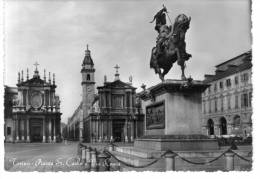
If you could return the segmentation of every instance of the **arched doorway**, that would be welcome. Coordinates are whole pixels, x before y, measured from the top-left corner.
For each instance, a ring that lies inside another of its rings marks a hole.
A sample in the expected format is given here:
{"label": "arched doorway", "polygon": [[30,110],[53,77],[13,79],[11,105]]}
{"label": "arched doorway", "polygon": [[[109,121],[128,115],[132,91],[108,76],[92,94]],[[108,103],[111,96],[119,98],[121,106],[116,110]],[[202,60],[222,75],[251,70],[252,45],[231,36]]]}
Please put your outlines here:
{"label": "arched doorway", "polygon": [[223,116],[220,120],[220,131],[221,135],[226,135],[227,133],[227,122],[225,118]]}
{"label": "arched doorway", "polygon": [[214,135],[214,123],[212,119],[209,119],[207,123],[208,133],[208,135]]}

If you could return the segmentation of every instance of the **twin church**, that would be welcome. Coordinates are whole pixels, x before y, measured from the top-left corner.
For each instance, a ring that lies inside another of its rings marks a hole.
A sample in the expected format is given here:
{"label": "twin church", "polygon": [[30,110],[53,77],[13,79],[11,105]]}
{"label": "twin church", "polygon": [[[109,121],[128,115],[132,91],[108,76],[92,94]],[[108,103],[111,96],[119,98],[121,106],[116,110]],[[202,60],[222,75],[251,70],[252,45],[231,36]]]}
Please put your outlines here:
{"label": "twin church", "polygon": [[24,77],[23,71],[19,72],[18,75],[17,87],[13,87],[5,86],[4,106],[5,106],[4,112],[5,124],[4,122],[5,136],[5,142],[32,142],[53,143],[60,141],[61,136],[60,129],[61,112],[60,111],[60,101],[59,97],[55,93],[56,86],[55,81],[55,74],[53,74],[53,78],[51,80],[51,75],[50,73],[47,81],[45,69],[43,79],[41,78],[37,67],[39,64],[36,63],[34,73],[32,78],[29,78],[29,73],[27,68],[26,80]]}
{"label": "twin church", "polygon": [[72,140],[79,140],[87,142],[106,142],[110,141],[123,142],[131,142],[136,138],[143,135],[143,127],[144,115],[138,102],[136,92],[136,88],[132,86],[132,80],[130,76],[129,82],[124,82],[120,80],[120,75],[118,71],[119,67],[117,64],[115,68],[116,72],[113,81],[108,81],[106,76],[104,76],[104,84],[96,87],[95,78],[95,72],[94,63],[92,59],[90,50],[87,48],[83,61],[81,70],[82,78],[82,101],[72,116],[68,120],[67,131],[68,129],[68,138]]}

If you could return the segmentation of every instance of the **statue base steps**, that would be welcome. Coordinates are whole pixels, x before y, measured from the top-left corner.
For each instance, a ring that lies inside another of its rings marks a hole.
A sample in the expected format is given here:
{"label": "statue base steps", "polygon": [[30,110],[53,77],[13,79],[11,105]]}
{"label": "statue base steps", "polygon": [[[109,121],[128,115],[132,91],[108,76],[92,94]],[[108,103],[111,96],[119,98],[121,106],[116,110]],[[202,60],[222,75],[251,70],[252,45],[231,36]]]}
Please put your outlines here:
{"label": "statue base steps", "polygon": [[136,139],[134,143],[134,148],[139,148],[145,150],[151,150],[151,149],[159,151],[164,151],[169,150],[176,151],[197,151],[214,150],[218,150],[219,148],[218,143],[216,139],[210,139],[206,136],[200,135],[189,135],[185,136],[173,135],[158,135],[154,136],[145,136],[142,138]]}

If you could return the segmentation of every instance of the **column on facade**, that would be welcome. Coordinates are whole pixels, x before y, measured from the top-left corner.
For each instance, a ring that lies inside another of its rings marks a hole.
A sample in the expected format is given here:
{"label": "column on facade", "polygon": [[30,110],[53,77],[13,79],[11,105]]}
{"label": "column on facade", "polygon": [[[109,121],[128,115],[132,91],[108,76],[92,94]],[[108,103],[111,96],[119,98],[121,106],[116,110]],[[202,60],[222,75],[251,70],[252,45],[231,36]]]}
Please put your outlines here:
{"label": "column on facade", "polygon": [[102,142],[101,127],[101,122],[97,117],[96,121],[97,119],[98,127],[98,136],[99,142]]}
{"label": "column on facade", "polygon": [[52,122],[50,118],[49,120],[48,133],[48,139],[49,137],[48,141],[51,142],[52,142],[52,130],[51,132],[52,128],[52,123],[51,125]]}
{"label": "column on facade", "polygon": [[12,130],[13,128],[12,132],[13,136],[12,140],[15,141],[16,139],[16,126],[15,128],[16,124],[16,119],[14,116],[13,121],[13,126]]}
{"label": "column on facade", "polygon": [[107,140],[113,141],[114,139],[113,133],[112,130],[112,121],[110,116],[108,121],[107,119],[107,131],[108,137],[111,137]]}
{"label": "column on facade", "polygon": [[220,123],[218,119],[215,119],[214,122],[214,127],[215,135],[219,136],[221,134],[220,129],[221,131],[220,127]]}
{"label": "column on facade", "polygon": [[48,110],[51,110],[51,91],[49,91],[49,97],[48,95],[49,99],[49,103]]}
{"label": "column on facade", "polygon": [[124,134],[125,140],[124,138],[125,142],[126,142],[130,141],[128,139],[128,121],[126,118],[125,123],[124,127],[125,126]]}
{"label": "column on facade", "polygon": [[53,119],[53,142],[56,142],[56,132],[57,134],[56,127],[56,121],[57,120]]}
{"label": "column on facade", "polygon": [[45,128],[46,128],[45,125],[46,125],[45,122],[46,124],[45,119],[43,119],[43,128],[42,133],[43,131],[43,137],[42,142],[45,143],[46,141],[46,137]]}
{"label": "column on facade", "polygon": [[132,99],[133,99],[132,95],[133,97],[131,90],[129,94],[129,98],[130,102],[129,100],[130,108],[132,110],[133,110],[132,101],[133,103]]}
{"label": "column on facade", "polygon": [[138,124],[138,120],[136,119],[134,122],[135,126],[134,124],[135,132],[135,138],[139,137],[138,136],[138,127],[137,129]]}
{"label": "column on facade", "polygon": [[107,108],[107,104],[106,95],[107,95],[106,91],[104,91],[102,97],[103,95],[104,107]]}
{"label": "column on facade", "polygon": [[231,117],[229,117],[225,120],[227,120],[227,134],[230,135],[231,135],[234,127],[233,119],[232,121]]}
{"label": "column on facade", "polygon": [[26,126],[27,138],[26,136],[27,142],[30,142],[30,134],[29,121],[30,123],[29,119],[29,117],[26,122]]}
{"label": "column on facade", "polygon": [[16,118],[15,128],[16,132],[16,141],[19,141],[19,120],[20,119]]}
{"label": "column on facade", "polygon": [[25,128],[24,123],[24,119],[21,119],[20,123],[21,131],[21,139],[23,142],[25,138],[24,135]]}
{"label": "column on facade", "polygon": [[103,142],[104,140],[104,121],[100,119],[101,129],[101,136]]}
{"label": "column on facade", "polygon": [[134,138],[134,121],[132,118],[131,123],[131,130],[130,128],[131,132],[130,137],[130,142],[133,142]]}
{"label": "column on facade", "polygon": [[29,89],[27,89],[26,92],[27,105],[29,105],[30,102],[29,97]]}

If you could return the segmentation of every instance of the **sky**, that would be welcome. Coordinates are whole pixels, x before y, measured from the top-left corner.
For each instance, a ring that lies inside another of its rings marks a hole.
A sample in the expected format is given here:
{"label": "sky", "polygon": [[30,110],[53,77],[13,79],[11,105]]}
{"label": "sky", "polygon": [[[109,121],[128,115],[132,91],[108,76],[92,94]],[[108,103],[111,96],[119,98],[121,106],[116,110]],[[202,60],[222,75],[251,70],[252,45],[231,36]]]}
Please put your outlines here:
{"label": "sky", "polygon": [[[82,97],[81,78],[80,71],[86,48],[88,43],[95,66],[96,86],[102,86],[106,74],[108,81],[113,81],[115,72],[114,67],[117,63],[120,67],[119,72],[121,81],[128,82],[129,76],[133,76],[133,84],[139,92],[142,82],[148,87],[161,82],[149,65],[152,48],[155,44],[157,33],[154,29],[154,24],[149,23],[161,8],[163,3],[167,8],[172,22],[178,14],[183,13],[191,17],[190,29],[186,32],[186,48],[188,53],[192,54],[192,58],[187,62],[186,75],[198,80],[203,80],[205,74],[213,74],[216,65],[251,49],[251,34],[250,5],[248,0],[181,0],[161,1],[135,0],[121,1],[117,0],[105,1],[63,1],[59,0],[49,1],[26,1],[8,0],[5,5],[5,26],[4,30],[5,36],[5,55],[4,62],[5,68],[4,85],[15,86],[17,82],[17,72],[29,68],[30,77],[32,77],[36,60],[40,64],[38,68],[42,77],[44,68],[48,72],[55,73],[57,86],[56,93],[60,96],[61,102],[62,121],[66,122],[80,103]],[[165,78],[170,79],[180,79],[181,71],[179,65],[175,64]]]}

